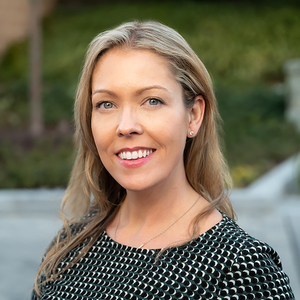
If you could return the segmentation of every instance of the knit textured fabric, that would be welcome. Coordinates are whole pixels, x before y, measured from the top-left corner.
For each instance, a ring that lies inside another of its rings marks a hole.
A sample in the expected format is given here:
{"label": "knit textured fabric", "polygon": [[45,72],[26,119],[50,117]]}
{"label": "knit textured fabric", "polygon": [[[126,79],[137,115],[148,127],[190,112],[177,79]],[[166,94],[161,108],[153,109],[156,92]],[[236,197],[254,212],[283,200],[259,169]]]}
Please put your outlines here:
{"label": "knit textured fabric", "polygon": [[[169,249],[155,262],[159,250],[147,249],[139,249],[117,243],[104,232],[84,257],[65,272],[58,278],[41,286],[42,296],[38,297],[34,291],[31,300],[86,299],[202,299],[279,299],[295,299],[287,276],[282,270],[280,260],[277,254],[269,245],[251,237],[246,233],[233,221],[224,215],[223,220],[195,240],[185,245]],[[80,249],[79,247],[69,253],[58,268],[63,269]]]}

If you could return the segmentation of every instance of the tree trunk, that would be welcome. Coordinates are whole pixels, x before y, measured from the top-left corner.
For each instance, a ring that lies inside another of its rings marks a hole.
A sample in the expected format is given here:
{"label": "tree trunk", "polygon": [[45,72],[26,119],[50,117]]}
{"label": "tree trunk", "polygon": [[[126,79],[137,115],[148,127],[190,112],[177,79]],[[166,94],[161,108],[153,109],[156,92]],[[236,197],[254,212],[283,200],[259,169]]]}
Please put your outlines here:
{"label": "tree trunk", "polygon": [[31,10],[30,19],[30,132],[33,137],[36,138],[41,136],[44,130],[42,111],[41,86],[41,21],[41,10],[40,6],[41,4],[41,0],[30,0],[30,12]]}

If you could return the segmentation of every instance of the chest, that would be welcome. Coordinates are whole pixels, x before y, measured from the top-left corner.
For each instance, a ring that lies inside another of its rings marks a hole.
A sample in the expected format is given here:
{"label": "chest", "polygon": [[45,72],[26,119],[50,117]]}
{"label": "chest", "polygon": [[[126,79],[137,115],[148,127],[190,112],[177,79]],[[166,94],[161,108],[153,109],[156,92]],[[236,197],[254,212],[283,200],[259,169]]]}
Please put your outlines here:
{"label": "chest", "polygon": [[57,280],[47,285],[42,299],[156,299],[209,299],[217,296],[221,287],[226,271],[226,257],[222,258],[216,253],[208,253],[207,249],[198,249],[197,253],[192,253],[187,249],[165,252],[156,262],[157,251],[146,249],[136,249],[136,251],[128,251],[128,247],[124,246],[118,248],[112,247],[108,244],[103,243],[93,247],[79,262],[70,268]]}

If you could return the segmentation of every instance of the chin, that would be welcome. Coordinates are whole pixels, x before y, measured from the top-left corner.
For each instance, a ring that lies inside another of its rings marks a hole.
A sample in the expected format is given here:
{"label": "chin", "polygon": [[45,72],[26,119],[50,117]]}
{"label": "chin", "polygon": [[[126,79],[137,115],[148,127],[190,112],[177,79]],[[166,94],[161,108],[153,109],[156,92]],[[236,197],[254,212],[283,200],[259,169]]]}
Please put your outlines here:
{"label": "chin", "polygon": [[149,190],[152,188],[155,188],[155,186],[158,186],[160,182],[156,181],[157,182],[151,182],[148,177],[144,180],[138,180],[122,181],[124,180],[118,181],[121,186],[128,191],[137,192],[141,192]]}

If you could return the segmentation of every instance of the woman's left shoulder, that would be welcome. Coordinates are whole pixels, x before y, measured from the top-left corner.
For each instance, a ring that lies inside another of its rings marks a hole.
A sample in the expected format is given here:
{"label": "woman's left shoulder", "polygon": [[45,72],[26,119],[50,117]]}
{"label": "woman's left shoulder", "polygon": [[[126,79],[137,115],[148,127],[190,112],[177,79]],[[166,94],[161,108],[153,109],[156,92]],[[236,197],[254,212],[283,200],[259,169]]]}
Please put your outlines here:
{"label": "woman's left shoulder", "polygon": [[251,296],[253,299],[266,297],[271,300],[276,295],[281,295],[282,299],[295,299],[290,285],[288,276],[283,272],[281,262],[278,254],[270,245],[253,237],[247,233],[234,221],[224,214],[221,222],[220,222],[208,232],[207,239],[207,243],[214,246],[214,250],[222,256],[221,260],[223,261],[222,268],[224,278],[223,282],[224,286],[221,295],[225,297],[227,292]]}
{"label": "woman's left shoulder", "polygon": [[234,258],[234,260],[240,257],[251,257],[251,261],[261,258],[262,256],[271,258],[270,259],[274,262],[277,267],[281,268],[281,264],[280,259],[277,253],[271,246],[264,242],[250,235],[244,230],[233,220],[227,216],[222,212],[223,218],[218,224],[209,230],[207,235],[207,239],[211,239],[220,242],[215,246],[219,247],[221,242],[224,245],[220,247],[227,251],[223,254],[231,254],[227,252],[229,251],[235,255],[230,257]]}
{"label": "woman's left shoulder", "polygon": [[228,239],[229,242],[238,246],[240,254],[244,253],[248,253],[255,254],[255,253],[268,254],[275,258],[275,257],[279,257],[277,253],[269,244],[254,237],[249,234],[236,223],[236,222],[225,215],[223,215],[223,220],[224,222],[222,230],[224,237]]}

